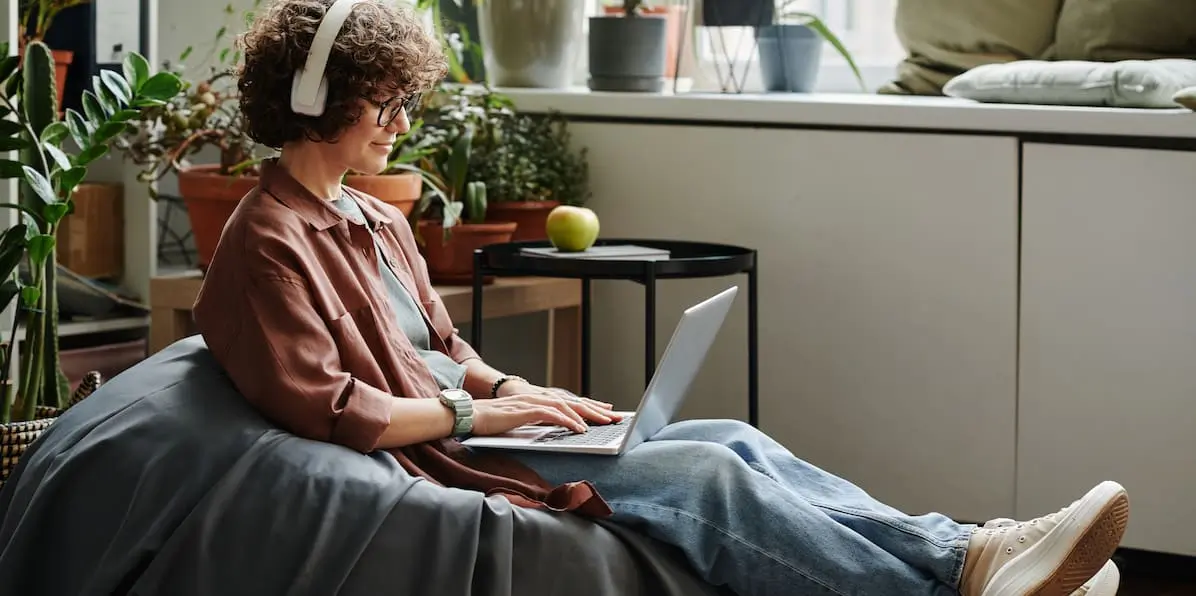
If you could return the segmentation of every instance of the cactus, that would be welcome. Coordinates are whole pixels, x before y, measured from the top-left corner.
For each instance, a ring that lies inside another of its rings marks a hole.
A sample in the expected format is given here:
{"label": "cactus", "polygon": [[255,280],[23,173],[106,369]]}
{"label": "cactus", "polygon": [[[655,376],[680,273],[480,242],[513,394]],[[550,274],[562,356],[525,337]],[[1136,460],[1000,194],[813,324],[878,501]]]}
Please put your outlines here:
{"label": "cactus", "polygon": [[[30,261],[30,283],[24,286],[17,276],[0,283],[0,295],[10,300],[13,294],[20,296],[17,315],[25,318],[26,339],[19,353],[20,367],[16,397],[5,394],[0,423],[8,423],[15,412],[25,420],[34,419],[37,406],[66,407],[67,382],[59,361],[56,235],[62,220],[73,210],[72,195],[87,174],[88,164],[108,153],[110,142],[127,128],[129,120],[139,115],[142,109],[161,105],[183,89],[177,74],[162,72],[150,76],[148,63],[137,53],[128,54],[121,74],[107,70],[92,78],[92,89],[83,92],[83,113],[68,108],[65,121],[59,119],[53,59],[49,48],[39,40],[27,44],[23,64],[15,57],[0,58],[0,116],[15,115],[17,120],[0,127],[0,148],[21,150],[21,162],[0,159],[0,178],[20,178],[23,183],[20,203],[0,205],[22,211],[23,243],[7,232],[0,247],[0,256],[16,245]],[[70,155],[61,146],[68,136],[77,144],[78,154]],[[5,361],[9,361],[13,340],[4,349]],[[0,373],[0,382],[7,382],[7,365]],[[7,56],[8,44],[0,44],[0,56]]]}
{"label": "cactus", "polygon": [[487,203],[487,189],[485,183],[480,181],[473,181],[466,184],[465,203],[465,218],[468,223],[483,223],[486,217]]}

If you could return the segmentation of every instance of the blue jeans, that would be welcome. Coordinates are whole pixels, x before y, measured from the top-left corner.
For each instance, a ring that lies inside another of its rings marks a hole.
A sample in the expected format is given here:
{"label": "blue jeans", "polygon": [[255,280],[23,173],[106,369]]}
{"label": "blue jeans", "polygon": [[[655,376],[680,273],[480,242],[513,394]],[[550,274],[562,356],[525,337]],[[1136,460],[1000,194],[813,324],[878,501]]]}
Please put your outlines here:
{"label": "blue jeans", "polygon": [[780,594],[810,596],[818,594],[883,596],[956,595],[972,526],[958,524],[941,514],[909,516],[875,500],[858,487],[801,460],[752,426],[731,420],[699,420],[674,423],[621,457],[520,452],[516,457],[553,483],[590,479],[615,511],[612,520],[680,548],[700,576],[715,585],[725,585],[741,596]]}

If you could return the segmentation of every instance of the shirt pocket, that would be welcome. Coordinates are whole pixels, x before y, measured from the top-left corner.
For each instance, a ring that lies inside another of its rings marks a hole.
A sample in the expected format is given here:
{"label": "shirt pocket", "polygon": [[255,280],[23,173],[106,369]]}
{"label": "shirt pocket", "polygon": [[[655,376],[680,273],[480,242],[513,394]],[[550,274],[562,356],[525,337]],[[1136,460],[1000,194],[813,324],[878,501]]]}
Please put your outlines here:
{"label": "shirt pocket", "polygon": [[329,331],[340,354],[344,366],[351,370],[364,362],[375,360],[371,356],[372,351],[377,344],[378,331],[372,308],[367,306],[348,310],[342,314],[328,321]]}

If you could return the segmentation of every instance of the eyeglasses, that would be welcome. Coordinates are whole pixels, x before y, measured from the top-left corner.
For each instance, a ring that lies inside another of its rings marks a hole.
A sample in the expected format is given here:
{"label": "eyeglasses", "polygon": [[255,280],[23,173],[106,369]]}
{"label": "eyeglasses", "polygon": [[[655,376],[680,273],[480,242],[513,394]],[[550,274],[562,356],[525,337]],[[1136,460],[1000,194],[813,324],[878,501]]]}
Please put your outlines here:
{"label": "eyeglasses", "polygon": [[398,96],[394,96],[379,104],[379,110],[377,122],[379,127],[385,127],[395,120],[402,111],[406,110],[409,114],[414,107],[419,105],[421,94],[417,94],[404,97]]}

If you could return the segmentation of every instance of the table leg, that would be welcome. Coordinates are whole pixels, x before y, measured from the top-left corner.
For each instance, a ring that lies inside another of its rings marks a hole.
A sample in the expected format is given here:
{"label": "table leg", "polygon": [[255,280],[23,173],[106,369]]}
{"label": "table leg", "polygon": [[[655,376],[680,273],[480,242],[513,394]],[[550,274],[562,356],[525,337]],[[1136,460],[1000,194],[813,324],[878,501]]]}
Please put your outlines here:
{"label": "table leg", "polygon": [[484,274],[480,249],[474,252],[473,263],[474,271],[472,280],[471,327],[471,347],[481,356],[482,350],[483,297],[483,288]]}
{"label": "table leg", "polygon": [[551,309],[549,315],[548,352],[547,373],[549,385],[567,389],[575,393],[588,395],[582,388],[581,374],[582,363],[581,314],[579,306]]}
{"label": "table leg", "polygon": [[749,424],[758,428],[758,324],[757,299],[758,282],[756,267],[754,263],[748,273],[748,324],[749,410]]}
{"label": "table leg", "polygon": [[656,326],[656,278],[653,266],[649,266],[644,278],[645,298],[645,317],[644,368],[645,372],[644,382],[646,388],[653,378],[656,362],[655,336]]}
{"label": "table leg", "polygon": [[149,344],[149,353],[153,354],[167,347],[174,342],[187,336],[191,331],[191,312],[187,310],[181,310],[170,308],[152,308],[151,313],[151,318]]}
{"label": "table leg", "polygon": [[581,281],[581,393],[587,396],[592,394],[591,375],[591,280],[584,277]]}

